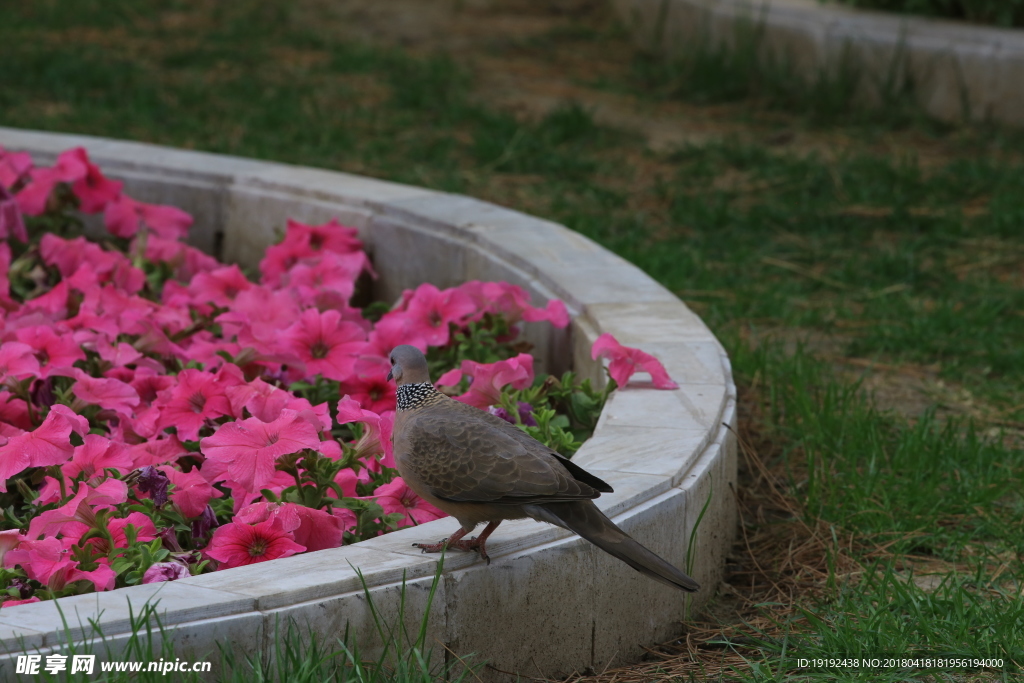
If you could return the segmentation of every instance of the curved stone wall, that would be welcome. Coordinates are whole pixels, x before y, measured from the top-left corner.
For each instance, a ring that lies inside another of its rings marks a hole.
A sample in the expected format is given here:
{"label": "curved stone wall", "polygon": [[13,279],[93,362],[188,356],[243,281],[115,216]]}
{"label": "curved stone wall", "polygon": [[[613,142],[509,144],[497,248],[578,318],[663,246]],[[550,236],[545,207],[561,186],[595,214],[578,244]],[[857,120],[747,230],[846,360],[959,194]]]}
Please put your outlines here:
{"label": "curved stone wall", "polygon": [[[561,298],[573,313],[572,327],[561,332],[540,324],[526,331],[537,352],[540,370],[572,369],[603,382],[603,369],[588,356],[591,343],[602,331],[657,355],[681,386],[676,391],[656,391],[642,380],[612,394],[596,431],[574,459],[615,487],[596,502],[629,534],[693,575],[704,588],[692,597],[648,579],[566,531],[529,520],[504,523],[489,541],[490,567],[474,553],[450,553],[430,611],[428,642],[437,644],[434,661],[474,653],[492,664],[480,674],[488,680],[505,680],[501,671],[553,677],[635,660],[646,646],[678,634],[687,604],[696,609],[714,594],[736,526],[735,487],[735,390],[726,353],[710,331],[681,301],[631,264],[565,227],[474,199],[340,173],[114,140],[0,128],[0,146],[32,152],[38,163],[50,163],[59,152],[81,144],[106,173],[126,182],[126,191],[140,200],[178,205],[197,217],[191,242],[230,261],[253,266],[288,217],[310,222],[335,218],[359,228],[380,276],[377,295],[387,300],[424,281],[447,287],[474,278],[504,280],[524,286],[536,299]],[[236,653],[253,652],[273,640],[275,625],[290,618],[332,640],[352,628],[366,656],[380,648],[363,591],[362,579],[385,620],[396,616],[404,580],[405,621],[413,632],[422,619],[439,556],[421,554],[411,543],[447,537],[458,527],[454,520],[443,519],[357,544],[161,584],[153,584],[2,609],[0,639],[6,652],[48,651],[65,640],[60,614],[66,615],[73,641],[90,640],[100,628],[115,656],[127,637],[130,610],[157,599],[166,635],[176,641],[178,657],[217,660],[214,641],[233,641]],[[694,534],[692,557],[685,555]],[[3,670],[13,672],[9,656]]]}
{"label": "curved stone wall", "polygon": [[839,68],[852,69],[861,74],[862,95],[885,107],[887,90],[891,94],[906,86],[911,88],[915,100],[928,114],[945,121],[968,119],[1024,126],[1024,30],[989,27],[965,23],[857,9],[819,0],[612,0],[618,12],[630,28],[638,45],[674,56],[684,54],[696,44],[735,46],[736,41],[758,36],[762,53],[785,58],[799,75],[811,81],[824,72],[834,74]]}

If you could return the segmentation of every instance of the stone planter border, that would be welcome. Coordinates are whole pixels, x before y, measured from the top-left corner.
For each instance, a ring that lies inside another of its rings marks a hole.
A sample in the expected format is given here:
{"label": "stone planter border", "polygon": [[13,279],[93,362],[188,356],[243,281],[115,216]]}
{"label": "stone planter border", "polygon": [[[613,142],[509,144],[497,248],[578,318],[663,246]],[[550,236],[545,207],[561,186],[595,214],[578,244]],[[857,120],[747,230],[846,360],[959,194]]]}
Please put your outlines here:
{"label": "stone planter border", "polygon": [[861,69],[864,95],[884,107],[883,93],[909,84],[916,101],[929,114],[945,122],[967,119],[1024,126],[1024,31],[858,9],[812,0],[612,0],[618,12],[630,28],[639,46],[677,56],[698,41],[732,46],[738,38],[738,26],[757,26],[763,52],[785,57],[800,76],[812,80],[845,64]]}
{"label": "stone planter border", "polygon": [[[569,331],[531,324],[526,335],[535,344],[541,369],[559,371],[569,366],[599,382],[604,380],[600,365],[589,359],[589,346],[602,331],[657,355],[682,387],[660,392],[641,380],[612,395],[593,437],[575,460],[611,483],[616,490],[597,501],[627,532],[690,573],[704,586],[693,598],[649,580],[564,530],[528,520],[503,524],[488,543],[493,562],[487,567],[473,553],[448,555],[429,616],[430,642],[437,643],[434,661],[474,653],[494,666],[481,672],[487,680],[504,679],[495,669],[552,677],[636,659],[644,646],[677,634],[687,606],[698,607],[714,594],[735,529],[735,392],[728,359],[714,335],[677,298],[632,265],[565,227],[474,199],[340,173],[106,139],[0,128],[0,146],[32,152],[38,163],[48,163],[61,151],[81,144],[105,172],[126,182],[126,191],[141,200],[179,205],[197,217],[192,242],[230,261],[253,266],[288,217],[313,222],[335,217],[359,228],[380,274],[376,294],[388,300],[424,280],[443,287],[476,278],[502,279],[525,286],[536,299],[563,298],[574,317]],[[352,545],[181,580],[7,608],[0,611],[1,676],[11,677],[16,653],[58,650],[65,639],[58,608],[67,617],[72,641],[89,641],[100,628],[114,659],[129,635],[129,611],[155,599],[167,637],[175,640],[177,656],[217,659],[213,641],[232,642],[237,651],[252,653],[272,641],[275,625],[289,619],[333,641],[351,626],[365,655],[379,648],[359,573],[384,620],[395,619],[404,584],[406,623],[414,630],[421,620],[439,557],[420,554],[410,543],[449,536],[456,523],[449,518]]]}

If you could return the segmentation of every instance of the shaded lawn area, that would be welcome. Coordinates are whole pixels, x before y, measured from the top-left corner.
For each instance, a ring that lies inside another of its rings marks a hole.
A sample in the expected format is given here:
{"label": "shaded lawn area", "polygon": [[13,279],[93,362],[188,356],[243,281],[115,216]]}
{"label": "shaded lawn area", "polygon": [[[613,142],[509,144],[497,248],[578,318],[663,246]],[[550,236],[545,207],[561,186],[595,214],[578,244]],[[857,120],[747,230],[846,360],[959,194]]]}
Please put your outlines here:
{"label": "shaded lawn area", "polygon": [[[724,122],[722,135],[656,152],[647,149],[642,131],[598,124],[584,96],[530,115],[493,104],[478,93],[491,74],[474,60],[528,59],[574,88],[632,93],[639,106],[672,112],[681,90],[655,87],[664,73],[641,55],[625,65],[610,60],[630,51],[620,30],[600,8],[553,15],[547,2],[513,2],[513,9],[547,19],[551,26],[527,39],[504,39],[481,9],[478,29],[492,38],[455,54],[345,39],[341,17],[317,0],[226,3],[80,0],[75,3],[33,2],[6,9],[0,31],[5,60],[0,77],[0,125],[88,133],[343,170],[477,196],[562,222],[638,264],[695,308],[728,347],[745,400],[744,435],[749,443],[741,540],[728,582],[743,596],[731,617],[720,608],[701,623],[701,650],[673,659],[685,676],[715,662],[755,681],[782,676],[793,657],[907,653],[923,650],[1021,659],[1024,456],[1024,170],[1016,137],[998,131],[913,124],[872,116],[811,122],[799,112],[763,110],[750,98],[712,110]],[[589,55],[583,66],[566,58],[567,50]]]}

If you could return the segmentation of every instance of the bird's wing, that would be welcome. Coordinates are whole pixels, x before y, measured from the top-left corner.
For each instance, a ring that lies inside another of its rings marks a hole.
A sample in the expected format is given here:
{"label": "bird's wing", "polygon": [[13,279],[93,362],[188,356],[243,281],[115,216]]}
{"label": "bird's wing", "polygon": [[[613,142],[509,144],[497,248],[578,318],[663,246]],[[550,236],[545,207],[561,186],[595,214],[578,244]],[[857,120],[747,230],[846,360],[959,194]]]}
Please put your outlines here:
{"label": "bird's wing", "polygon": [[524,441],[488,419],[493,417],[473,407],[457,404],[420,410],[403,424],[402,446],[407,452],[400,455],[407,466],[414,470],[416,476],[438,498],[461,502],[475,502],[508,505],[522,505],[590,499],[600,496],[598,488],[575,478],[559,457],[535,440]]}

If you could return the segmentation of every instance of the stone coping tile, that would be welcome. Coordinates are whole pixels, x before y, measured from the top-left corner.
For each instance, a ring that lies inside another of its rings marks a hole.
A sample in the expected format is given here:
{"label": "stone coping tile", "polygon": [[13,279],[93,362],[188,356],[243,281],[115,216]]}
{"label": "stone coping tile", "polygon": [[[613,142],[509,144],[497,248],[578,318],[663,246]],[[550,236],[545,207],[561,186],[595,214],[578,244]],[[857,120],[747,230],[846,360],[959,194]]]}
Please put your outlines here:
{"label": "stone coping tile", "polygon": [[584,314],[589,316],[589,307],[594,304],[621,303],[644,304],[677,302],[678,300],[671,292],[631,264],[616,268],[585,266],[561,268],[547,274],[559,291],[568,292],[576,306],[583,310]]}
{"label": "stone coping tile", "polygon": [[[17,623],[7,623],[3,618],[4,614],[0,614],[0,653],[20,652],[29,651],[43,647],[45,640],[45,633],[27,628]],[[11,608],[4,608],[4,612]]]}
{"label": "stone coping tile", "polygon": [[645,345],[660,342],[695,341],[714,341],[714,336],[699,317],[682,302],[677,299],[673,301],[646,302],[641,305],[635,302],[601,303],[589,304],[586,308],[587,315],[601,326],[602,331],[612,333],[622,344],[632,346]]}
{"label": "stone coping tile", "polygon": [[511,209],[466,196],[437,192],[431,192],[384,202],[379,206],[382,217],[391,217],[423,226],[443,228],[448,231],[457,231],[472,234],[483,228],[496,228],[504,232],[511,230],[516,234],[525,229],[546,228],[550,231],[560,231],[561,226]]}
{"label": "stone coping tile", "polygon": [[[84,594],[30,604],[4,608],[0,620],[16,628],[46,633],[44,645],[53,645],[53,639],[62,643],[68,634],[74,641],[94,636],[92,622],[99,625],[105,635],[114,635],[130,630],[131,614],[137,615],[146,603],[155,604],[164,626],[171,626],[186,621],[193,621],[249,611],[256,607],[253,598],[235,593],[189,585],[186,581],[140,585],[108,592]],[[62,626],[62,613],[68,627],[67,633]]]}
{"label": "stone coping tile", "polygon": [[265,163],[260,167],[239,175],[235,180],[236,184],[243,187],[268,190],[298,198],[307,198],[345,203],[357,206],[375,206],[411,198],[428,198],[446,195],[433,190],[336,171],[275,163]]}
{"label": "stone coping tile", "polygon": [[885,107],[879,84],[894,78],[912,81],[917,102],[931,115],[948,122],[968,118],[979,121],[989,120],[1018,126],[1024,123],[1024,89],[1019,87],[1024,74],[1024,30],[980,25],[966,22],[856,8],[818,0],[613,0],[614,7],[633,32],[636,41],[648,49],[655,48],[679,56],[696,32],[713,43],[733,43],[737,26],[756,24],[766,46],[785,56],[803,78],[816,78],[824,70],[833,70],[840,60],[851,60],[866,73],[859,99]]}
{"label": "stone coping tile", "polygon": [[267,610],[362,590],[364,579],[369,586],[393,583],[402,580],[403,574],[409,580],[431,574],[435,571],[436,563],[426,558],[420,562],[413,562],[407,556],[366,548],[359,544],[304,554],[202,575],[182,580],[178,583],[254,597],[256,610]]}
{"label": "stone coping tile", "polygon": [[609,471],[658,476],[667,487],[678,486],[683,476],[696,461],[697,457],[704,451],[710,440],[708,430],[702,427],[687,429],[647,428],[631,426],[609,425],[585,443],[573,460],[590,471]]}
{"label": "stone coping tile", "polygon": [[217,181],[222,184],[230,182],[236,174],[257,169],[272,164],[247,158],[189,150],[182,150],[144,142],[118,141],[86,135],[73,135],[20,130],[0,127],[0,139],[5,147],[12,149],[28,149],[35,155],[54,157],[60,152],[79,146],[85,147],[89,153],[90,159],[110,175],[117,175],[116,171],[129,169],[167,177],[175,175]]}
{"label": "stone coping tile", "polygon": [[679,429],[691,430],[716,428],[723,408],[727,390],[723,385],[692,385],[680,383],[680,389],[652,391],[646,388],[643,383],[631,381],[629,385],[612,393],[605,405],[595,433],[599,433],[608,426]]}

